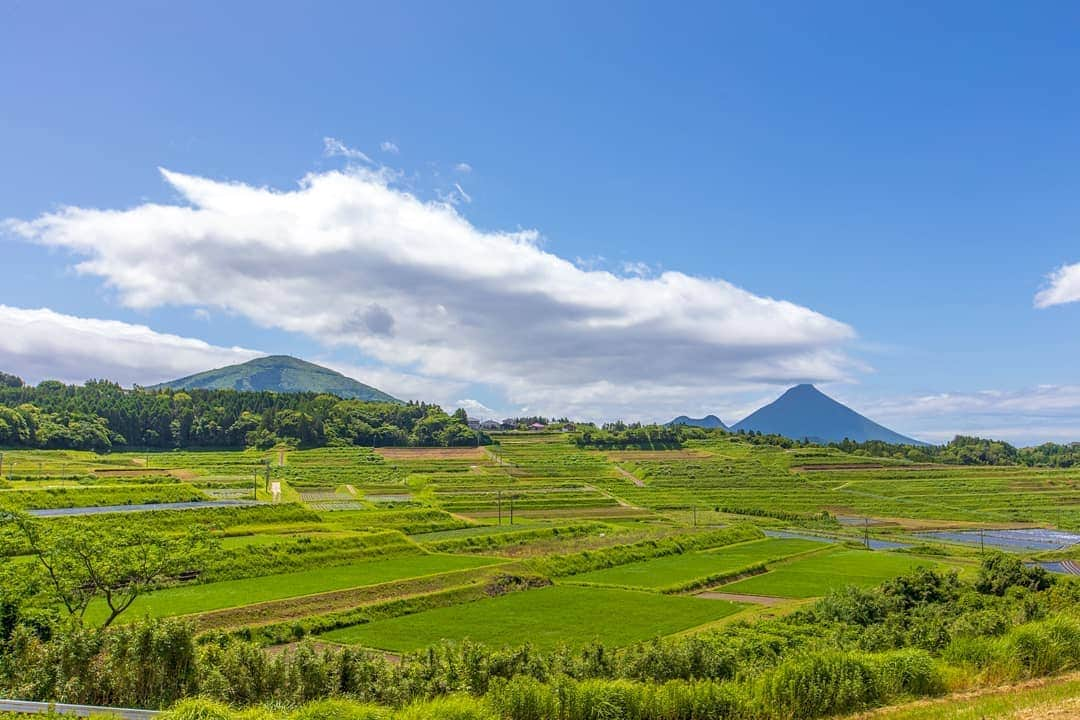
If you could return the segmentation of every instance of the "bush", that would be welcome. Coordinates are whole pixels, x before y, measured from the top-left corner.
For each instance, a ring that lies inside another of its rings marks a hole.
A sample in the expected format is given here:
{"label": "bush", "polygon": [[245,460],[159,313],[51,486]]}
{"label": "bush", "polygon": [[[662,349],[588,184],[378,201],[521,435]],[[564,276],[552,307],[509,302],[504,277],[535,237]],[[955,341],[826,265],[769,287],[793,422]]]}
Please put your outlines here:
{"label": "bush", "polygon": [[289,720],[384,720],[390,716],[387,709],[374,705],[358,703],[340,699],[327,699],[306,704],[289,715]]}
{"label": "bush", "polygon": [[499,720],[496,714],[485,702],[463,695],[451,695],[430,701],[411,705],[405,708],[394,715],[394,720]]}
{"label": "bush", "polygon": [[877,659],[877,684],[878,694],[882,699],[895,698],[899,696],[927,696],[940,694],[945,690],[944,680],[931,655],[923,650],[907,649],[884,654]]}
{"label": "bush", "polygon": [[784,662],[765,678],[763,685],[763,699],[782,714],[794,718],[810,718],[853,711],[866,707],[879,699],[876,669],[865,658],[852,654],[829,652],[795,658]]}
{"label": "bush", "polygon": [[988,554],[982,562],[974,587],[978,592],[1002,596],[1010,587],[1020,587],[1036,591],[1046,590],[1056,581],[1044,568],[1036,566],[1030,567],[1024,565],[1017,557],[1000,552]]}
{"label": "bush", "polygon": [[1028,677],[1035,677],[1047,675],[1076,667],[1080,662],[1080,621],[1073,619],[1059,616],[1046,621],[1024,625],[1015,629],[1003,639],[1004,647],[1003,657],[1016,664],[1021,674]]}

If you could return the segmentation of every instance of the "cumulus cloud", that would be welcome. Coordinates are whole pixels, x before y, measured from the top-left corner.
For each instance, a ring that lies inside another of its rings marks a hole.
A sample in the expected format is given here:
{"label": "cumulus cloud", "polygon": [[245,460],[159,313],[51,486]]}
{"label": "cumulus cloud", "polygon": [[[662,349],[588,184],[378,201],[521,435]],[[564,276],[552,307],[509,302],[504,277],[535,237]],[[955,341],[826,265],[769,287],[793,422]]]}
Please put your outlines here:
{"label": "cumulus cloud", "polygon": [[651,405],[635,405],[638,414],[668,407],[689,397],[699,400],[723,386],[845,379],[853,366],[842,346],[855,335],[848,325],[793,303],[755,295],[728,282],[670,271],[643,277],[622,277],[603,270],[588,270],[539,248],[537,230],[489,231],[476,228],[446,202],[426,202],[390,183],[385,173],[356,168],[308,175],[295,190],[282,191],[161,170],[184,203],[146,204],[123,210],[68,207],[28,221],[7,221],[8,230],[32,242],[71,251],[80,258],[77,271],[102,278],[126,306],[143,309],[169,305],[215,308],[244,316],[258,325],[304,334],[329,347],[353,347],[394,372],[465,383],[482,382],[502,391],[510,403],[557,414],[588,408],[592,417],[612,417],[632,398]]}
{"label": "cumulus cloud", "polygon": [[1035,297],[1035,305],[1039,308],[1044,308],[1056,305],[1080,301],[1080,263],[1069,265],[1064,265],[1047,276],[1047,286],[1037,293]]}
{"label": "cumulus cloud", "polygon": [[383,152],[391,154],[399,154],[399,147],[393,142],[388,140],[384,141],[380,144],[380,148]]}
{"label": "cumulus cloud", "polygon": [[17,374],[32,384],[48,378],[78,384],[92,377],[147,385],[213,368],[246,361],[265,354],[254,350],[236,347],[228,348],[211,345],[201,340],[157,332],[145,326],[110,320],[93,319],[61,314],[48,309],[24,309],[0,304],[0,369]]}
{"label": "cumulus cloud", "polygon": [[460,162],[455,166],[455,170],[460,173],[465,174],[471,173],[473,169],[472,166],[464,162]]}
{"label": "cumulus cloud", "polygon": [[1048,441],[1063,442],[1080,441],[1080,385],[1040,385],[1016,390],[986,390],[974,392],[950,392],[888,398],[862,402],[855,400],[850,402],[855,408],[874,419],[907,434],[932,442],[945,442],[960,434],[1002,439],[1019,445],[1030,445]]}

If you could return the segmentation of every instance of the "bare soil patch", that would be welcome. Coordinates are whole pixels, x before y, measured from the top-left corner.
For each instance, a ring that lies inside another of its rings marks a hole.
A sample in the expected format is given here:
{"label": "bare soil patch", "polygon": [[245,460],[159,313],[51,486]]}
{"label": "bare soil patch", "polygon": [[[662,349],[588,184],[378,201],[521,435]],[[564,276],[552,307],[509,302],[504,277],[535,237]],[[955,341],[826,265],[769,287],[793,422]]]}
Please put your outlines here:
{"label": "bare soil patch", "polygon": [[395,460],[422,459],[483,459],[487,457],[483,448],[468,447],[464,448],[414,448],[387,447],[383,448],[376,448],[375,452],[386,459]]}
{"label": "bare soil patch", "polygon": [[[547,518],[551,517],[576,518],[636,517],[645,517],[654,515],[652,511],[645,509],[622,505],[614,506],[608,506],[589,508],[585,507],[515,510],[513,516],[524,518]],[[470,519],[498,517],[498,509],[465,513],[461,513],[465,517]],[[502,516],[508,520],[508,509],[504,507]]]}
{"label": "bare soil patch", "polygon": [[161,468],[155,468],[138,467],[134,468],[98,468],[93,471],[96,476],[105,477],[147,476],[148,475],[167,475],[171,474],[169,470]]}

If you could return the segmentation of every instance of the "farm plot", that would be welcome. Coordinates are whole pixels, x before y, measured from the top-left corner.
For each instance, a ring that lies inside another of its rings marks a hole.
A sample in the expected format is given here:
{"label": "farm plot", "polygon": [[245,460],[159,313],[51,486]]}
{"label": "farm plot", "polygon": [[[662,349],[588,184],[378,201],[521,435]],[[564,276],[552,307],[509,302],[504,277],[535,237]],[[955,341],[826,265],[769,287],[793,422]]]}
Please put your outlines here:
{"label": "farm plot", "polygon": [[[1000,524],[1036,522],[1073,526],[1080,522],[1080,472],[1074,469],[893,465],[883,462],[879,468],[854,463],[809,472],[793,472],[794,468],[807,468],[808,451],[741,444],[735,438],[691,444],[709,456],[688,457],[685,451],[665,457],[662,452],[619,452],[622,466],[633,473],[640,485],[621,477],[613,484],[597,483],[633,504],[660,510],[674,510],[693,506],[731,513],[785,519],[820,517],[824,511],[832,515]],[[836,466],[843,464],[835,454],[819,456]]]}
{"label": "farm plot", "polygon": [[722,592],[778,597],[803,598],[822,596],[845,585],[869,587],[919,567],[942,567],[938,563],[921,558],[878,551],[831,549],[825,552],[772,567],[769,572],[722,586]]}
{"label": "farm plot", "polygon": [[0,505],[23,509],[53,509],[87,507],[102,507],[124,505],[142,505],[160,503],[187,503],[208,500],[206,495],[190,485],[177,483],[153,483],[149,484],[128,484],[112,486],[99,486],[75,487],[65,486],[26,490],[22,489],[0,490]]}
{"label": "farm plot", "polygon": [[298,493],[300,498],[303,503],[314,510],[323,511],[362,510],[369,506],[346,491],[327,488],[316,489],[306,488],[299,488]]}
{"label": "farm plot", "polygon": [[627,564],[574,576],[573,582],[578,583],[621,586],[661,590],[703,586],[712,578],[719,579],[773,561],[801,553],[825,548],[824,544],[808,540],[770,538],[721,548],[717,550],[666,556],[643,562]]}
{"label": "farm plot", "polygon": [[[405,556],[268,576],[168,588],[153,592],[139,598],[124,618],[128,620],[147,615],[156,617],[192,614],[268,601],[377,584],[403,579],[497,564],[497,560],[485,557],[442,555]],[[108,614],[104,602],[96,601],[88,609],[86,618],[92,622],[103,620]]]}
{"label": "farm plot", "polygon": [[537,590],[527,591],[336,630],[321,636],[328,640],[398,652],[416,651],[445,639],[458,641],[470,639],[492,647],[518,646],[527,642],[540,649],[550,649],[564,644],[580,648],[597,639],[609,646],[622,646],[692,628],[730,615],[741,607],[733,603],[610,588],[591,588],[567,586],[552,586]]}

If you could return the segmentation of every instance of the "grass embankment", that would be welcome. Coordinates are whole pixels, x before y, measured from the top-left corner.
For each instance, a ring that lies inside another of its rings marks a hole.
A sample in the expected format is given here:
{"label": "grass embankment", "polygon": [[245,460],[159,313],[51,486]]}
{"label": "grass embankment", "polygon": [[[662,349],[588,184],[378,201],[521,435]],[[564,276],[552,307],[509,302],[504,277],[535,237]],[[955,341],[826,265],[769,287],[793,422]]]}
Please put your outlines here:
{"label": "grass embankment", "polygon": [[1070,720],[1080,717],[1080,672],[1065,677],[1035,680],[1018,685],[960,694],[938,700],[917,702],[897,707],[882,709],[852,717],[848,720]]}
{"label": "grass embankment", "polygon": [[737,611],[740,606],[732,603],[618,589],[554,586],[337,630],[321,636],[327,640],[401,652],[420,650],[444,639],[459,640],[470,639],[494,647],[515,646],[526,640],[539,649],[551,649],[563,644],[581,648],[596,639],[609,646],[619,646],[677,632],[722,618]]}

